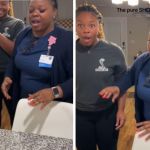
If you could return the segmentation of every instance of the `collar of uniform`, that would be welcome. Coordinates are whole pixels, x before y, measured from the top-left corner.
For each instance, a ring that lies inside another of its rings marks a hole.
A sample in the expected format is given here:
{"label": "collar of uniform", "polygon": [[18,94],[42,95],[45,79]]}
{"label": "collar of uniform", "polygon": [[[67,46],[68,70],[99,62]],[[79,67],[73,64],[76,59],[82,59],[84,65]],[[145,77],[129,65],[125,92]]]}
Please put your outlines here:
{"label": "collar of uniform", "polygon": [[90,53],[93,49],[99,45],[100,41],[98,41],[95,45],[89,46],[84,46],[79,43],[79,38],[76,42],[77,51],[82,52],[86,52]]}
{"label": "collar of uniform", "polygon": [[11,18],[12,17],[8,15],[3,18],[0,18],[0,22],[5,22]]}

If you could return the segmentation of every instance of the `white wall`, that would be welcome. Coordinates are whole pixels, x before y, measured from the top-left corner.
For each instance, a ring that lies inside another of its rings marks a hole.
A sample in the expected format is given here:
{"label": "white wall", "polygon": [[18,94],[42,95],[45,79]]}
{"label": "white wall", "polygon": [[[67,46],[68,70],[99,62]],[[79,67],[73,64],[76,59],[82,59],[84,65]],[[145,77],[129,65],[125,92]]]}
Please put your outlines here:
{"label": "white wall", "polygon": [[128,38],[128,61],[130,65],[133,61],[133,57],[137,54],[138,51],[146,51],[147,49],[147,42],[148,32],[150,28],[149,25],[150,21],[149,18],[139,17],[132,17],[128,18],[128,34],[127,32]]}
{"label": "white wall", "polygon": [[19,18],[23,20],[24,20],[25,17],[27,17],[27,15],[28,1],[26,0],[18,0],[14,1],[16,0],[13,1],[14,13],[15,17]]}
{"label": "white wall", "polygon": [[118,12],[117,8],[112,7],[100,6],[98,8],[101,12],[103,14],[104,18],[111,17],[117,18],[119,17],[123,18],[126,17],[127,19],[127,26],[126,24],[127,30],[126,28],[127,34],[127,50],[126,55],[127,61],[129,65],[133,63],[134,57],[137,53],[139,51],[146,51],[146,45],[148,33],[150,30],[150,16],[145,15],[147,14],[129,13],[123,13]]}
{"label": "white wall", "polygon": [[128,60],[128,54],[127,47],[128,43],[127,38],[127,17],[104,17],[103,20],[105,35],[105,39],[109,41],[113,42],[119,45],[123,50],[126,57],[126,60]]}

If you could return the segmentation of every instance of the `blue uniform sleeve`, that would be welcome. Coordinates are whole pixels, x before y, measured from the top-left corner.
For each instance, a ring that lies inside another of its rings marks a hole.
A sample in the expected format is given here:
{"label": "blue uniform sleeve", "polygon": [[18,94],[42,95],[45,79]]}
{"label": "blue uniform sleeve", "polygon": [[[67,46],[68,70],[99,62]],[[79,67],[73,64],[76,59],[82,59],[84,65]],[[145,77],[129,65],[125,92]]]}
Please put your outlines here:
{"label": "blue uniform sleeve", "polygon": [[68,80],[67,80],[61,84],[60,85],[63,91],[63,97],[64,95],[63,99],[68,99],[68,98],[72,99],[73,95],[73,37],[72,32],[69,32],[69,33],[66,39],[68,41],[63,41],[66,42],[66,49],[65,54],[64,61],[66,68],[67,76]]}
{"label": "blue uniform sleeve", "polygon": [[17,70],[15,66],[15,62],[14,61],[17,50],[17,46],[18,40],[16,39],[14,48],[13,53],[11,57],[10,61],[5,72],[5,77],[10,77],[13,81]]}
{"label": "blue uniform sleeve", "polygon": [[140,67],[142,62],[143,62],[145,55],[142,55],[138,58],[137,58],[128,70],[120,80],[116,82],[116,84],[120,89],[122,95],[125,91],[126,92],[127,89],[134,85],[135,85],[136,79],[137,81],[137,75],[139,74],[137,74],[139,67],[139,65]]}
{"label": "blue uniform sleeve", "polygon": [[13,81],[15,76],[16,78],[19,72],[18,69],[17,70],[14,60],[15,62],[15,57],[17,52],[17,48],[20,43],[26,35],[27,33],[31,28],[32,27],[26,27],[24,30],[19,33],[15,41],[15,44],[12,56],[11,55],[11,59],[7,67],[5,74],[5,76],[10,77]]}

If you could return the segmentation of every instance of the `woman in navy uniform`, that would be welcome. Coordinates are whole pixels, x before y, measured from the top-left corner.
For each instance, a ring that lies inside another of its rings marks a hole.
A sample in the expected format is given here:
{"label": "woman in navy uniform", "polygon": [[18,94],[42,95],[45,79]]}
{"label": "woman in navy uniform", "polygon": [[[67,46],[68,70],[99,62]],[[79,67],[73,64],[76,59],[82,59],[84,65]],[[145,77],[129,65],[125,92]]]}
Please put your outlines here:
{"label": "woman in navy uniform", "polygon": [[[29,20],[32,27],[27,27],[24,31],[20,33],[16,40],[13,56],[11,62],[8,67],[2,86],[2,90],[4,95],[7,99],[12,99],[14,103],[13,109],[15,113],[16,104],[20,98],[28,98],[29,105],[35,106],[41,104],[41,108],[45,107],[47,104],[56,99],[59,101],[69,102],[72,103],[73,84],[72,80],[73,74],[73,60],[72,56],[73,48],[73,39],[72,32],[63,29],[59,27],[55,24],[55,19],[57,12],[57,0],[31,0],[29,7]],[[9,93],[9,89],[12,84],[13,90],[12,96]]]}

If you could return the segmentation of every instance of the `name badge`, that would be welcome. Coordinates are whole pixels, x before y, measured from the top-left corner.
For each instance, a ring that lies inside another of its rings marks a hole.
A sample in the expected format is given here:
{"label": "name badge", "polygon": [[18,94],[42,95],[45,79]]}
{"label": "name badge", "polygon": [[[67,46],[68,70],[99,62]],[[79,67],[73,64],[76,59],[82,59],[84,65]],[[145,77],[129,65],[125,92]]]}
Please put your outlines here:
{"label": "name badge", "polygon": [[46,55],[41,55],[39,61],[39,67],[47,68],[51,68],[52,67],[53,59],[54,61],[54,56]]}

